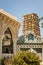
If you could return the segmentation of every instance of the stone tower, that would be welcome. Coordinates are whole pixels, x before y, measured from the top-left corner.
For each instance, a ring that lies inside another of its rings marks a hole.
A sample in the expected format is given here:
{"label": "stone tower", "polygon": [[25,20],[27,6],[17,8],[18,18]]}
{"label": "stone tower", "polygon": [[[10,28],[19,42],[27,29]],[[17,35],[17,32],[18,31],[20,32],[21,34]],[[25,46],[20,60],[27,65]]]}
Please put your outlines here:
{"label": "stone tower", "polygon": [[28,14],[23,16],[23,35],[25,36],[30,32],[31,32],[37,36],[40,36],[40,30],[39,23],[39,19],[37,15],[38,14],[33,13],[32,14]]}

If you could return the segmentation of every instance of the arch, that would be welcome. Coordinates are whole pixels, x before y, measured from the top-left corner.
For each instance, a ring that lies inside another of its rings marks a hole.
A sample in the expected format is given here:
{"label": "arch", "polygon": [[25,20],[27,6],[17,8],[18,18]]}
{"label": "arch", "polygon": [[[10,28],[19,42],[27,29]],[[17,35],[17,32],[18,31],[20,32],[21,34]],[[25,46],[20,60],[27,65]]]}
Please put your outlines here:
{"label": "arch", "polygon": [[13,53],[13,43],[12,34],[9,27],[5,30],[4,35],[2,42],[2,53]]}
{"label": "arch", "polygon": [[28,40],[34,40],[34,35],[30,33],[31,34],[28,34],[27,38],[28,36]]}
{"label": "arch", "polygon": [[10,32],[11,31],[13,37],[13,32],[14,34],[13,29],[10,25],[7,25],[3,30],[3,36],[5,32],[9,27]]}

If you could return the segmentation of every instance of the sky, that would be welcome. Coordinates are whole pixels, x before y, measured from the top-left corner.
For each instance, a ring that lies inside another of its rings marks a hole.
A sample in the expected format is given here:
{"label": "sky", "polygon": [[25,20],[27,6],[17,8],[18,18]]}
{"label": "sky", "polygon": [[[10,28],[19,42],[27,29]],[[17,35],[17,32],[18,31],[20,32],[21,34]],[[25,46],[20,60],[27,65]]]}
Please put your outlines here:
{"label": "sky", "polygon": [[[27,14],[34,13],[36,13],[39,17],[39,18],[43,17],[43,0],[0,0],[0,9],[2,9],[11,14],[12,15],[17,17],[21,24],[21,26],[19,32],[19,36],[22,35],[22,26],[23,16]],[[41,37],[43,37],[43,28],[41,28],[41,23],[43,23],[43,19],[42,21],[40,21],[39,25],[40,23],[40,29]]]}

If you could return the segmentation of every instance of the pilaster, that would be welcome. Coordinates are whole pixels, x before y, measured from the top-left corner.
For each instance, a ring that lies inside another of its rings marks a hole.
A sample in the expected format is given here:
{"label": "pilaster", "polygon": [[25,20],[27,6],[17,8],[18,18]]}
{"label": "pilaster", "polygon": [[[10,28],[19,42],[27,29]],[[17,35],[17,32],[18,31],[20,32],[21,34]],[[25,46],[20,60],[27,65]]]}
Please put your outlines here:
{"label": "pilaster", "polygon": [[2,57],[2,37],[0,33],[0,60]]}
{"label": "pilaster", "polygon": [[17,44],[15,40],[15,38],[13,38],[13,52],[16,56],[17,50]]}
{"label": "pilaster", "polygon": [[42,62],[43,60],[43,47],[42,49]]}

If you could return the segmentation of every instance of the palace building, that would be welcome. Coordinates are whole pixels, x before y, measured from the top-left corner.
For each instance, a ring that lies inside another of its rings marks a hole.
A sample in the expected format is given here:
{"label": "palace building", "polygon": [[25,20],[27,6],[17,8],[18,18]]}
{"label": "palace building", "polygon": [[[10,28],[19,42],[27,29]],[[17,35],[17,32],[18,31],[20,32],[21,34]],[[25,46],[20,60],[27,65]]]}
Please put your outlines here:
{"label": "palace building", "polygon": [[23,25],[23,28],[22,29],[23,35],[19,37],[18,36],[20,26],[20,22],[18,21],[16,17],[13,16],[1,9],[0,10],[0,58],[4,57],[9,58],[10,58],[14,55],[12,54],[18,54],[16,53],[20,50],[27,51],[31,50],[29,51],[36,53],[40,56],[40,58],[43,62],[43,38],[41,38],[40,32],[39,19],[39,18],[36,13],[28,14],[23,16],[23,23],[22,21]]}

